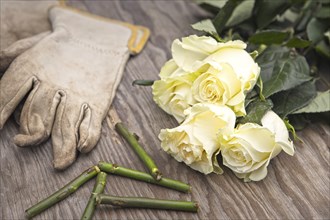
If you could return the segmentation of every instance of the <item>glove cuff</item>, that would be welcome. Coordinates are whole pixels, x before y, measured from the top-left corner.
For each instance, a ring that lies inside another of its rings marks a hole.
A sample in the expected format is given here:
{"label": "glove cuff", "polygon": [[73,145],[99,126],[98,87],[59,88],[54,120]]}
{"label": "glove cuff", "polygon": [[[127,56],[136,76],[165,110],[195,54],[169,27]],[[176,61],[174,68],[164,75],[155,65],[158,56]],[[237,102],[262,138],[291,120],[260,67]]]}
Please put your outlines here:
{"label": "glove cuff", "polygon": [[94,15],[87,12],[66,6],[55,6],[50,8],[49,15],[54,30],[57,28],[64,27],[75,38],[85,42],[91,42],[95,45],[104,49],[120,48],[127,48],[131,54],[137,54],[142,50],[150,34],[149,30],[147,28],[140,26],[136,26],[131,24]]}

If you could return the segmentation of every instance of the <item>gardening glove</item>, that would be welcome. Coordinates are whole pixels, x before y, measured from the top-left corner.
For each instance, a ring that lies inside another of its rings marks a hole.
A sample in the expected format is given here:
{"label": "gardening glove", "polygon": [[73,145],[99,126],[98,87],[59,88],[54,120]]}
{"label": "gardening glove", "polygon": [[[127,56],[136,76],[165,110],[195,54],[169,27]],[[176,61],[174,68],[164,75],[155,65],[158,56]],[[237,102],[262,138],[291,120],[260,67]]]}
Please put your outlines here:
{"label": "gardening glove", "polygon": [[[0,53],[3,53],[6,48],[15,42],[22,39],[28,38],[37,34],[47,31],[52,30],[48,18],[48,9],[52,6],[61,4],[65,4],[57,0],[39,1],[41,0],[7,0],[5,1],[1,1],[0,14],[1,23],[0,28]],[[12,60],[18,55],[25,50],[31,47],[31,42],[36,42],[34,36],[25,43],[20,42],[19,50],[15,51],[11,51],[5,55],[6,61],[1,60],[0,64],[1,66],[0,71],[0,75],[4,69],[8,67],[8,63]]]}
{"label": "gardening glove", "polygon": [[0,129],[21,100],[28,94],[20,118],[20,134],[15,136],[14,141],[18,146],[36,145],[46,140],[51,134],[53,149],[53,164],[56,169],[64,169],[74,162],[78,150],[84,153],[89,152],[96,144],[100,138],[102,121],[106,116],[123,72],[127,60],[130,54],[136,54],[141,50],[148,37],[149,31],[145,28],[95,16],[66,7],[57,7],[50,9],[49,16],[52,26],[53,32],[43,38],[31,48],[17,57],[11,64],[0,81]]}
{"label": "gardening glove", "polygon": [[[0,19],[1,23],[0,28],[0,76],[2,75],[12,61],[19,55],[31,47],[41,39],[46,34],[39,34],[41,33],[51,31],[51,26],[48,17],[48,9],[53,6],[58,5],[66,5],[66,0],[49,0],[45,1],[35,0],[7,0],[5,1],[1,1],[0,14]],[[75,2],[75,6],[85,10],[86,8],[84,4],[80,2]],[[18,46],[11,46],[12,50],[8,50],[8,47],[17,42]]]}

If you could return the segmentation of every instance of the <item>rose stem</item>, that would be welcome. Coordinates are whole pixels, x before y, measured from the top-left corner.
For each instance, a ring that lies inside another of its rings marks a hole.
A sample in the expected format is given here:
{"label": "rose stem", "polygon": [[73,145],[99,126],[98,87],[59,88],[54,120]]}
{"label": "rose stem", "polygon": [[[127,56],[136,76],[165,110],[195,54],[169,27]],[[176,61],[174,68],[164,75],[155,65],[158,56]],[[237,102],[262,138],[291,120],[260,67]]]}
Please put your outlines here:
{"label": "rose stem", "polygon": [[69,183],[54,193],[52,195],[41,201],[29,208],[25,211],[27,219],[28,218],[29,219],[37,215],[42,212],[48,208],[61,201],[67,197],[72,194],[81,186],[89,180],[98,174],[100,171],[99,167],[95,166],[93,166],[88,169]]}
{"label": "rose stem", "polygon": [[132,83],[133,87],[134,85],[145,86],[152,86],[154,82],[154,80],[134,80]]}
{"label": "rose stem", "polygon": [[98,166],[101,170],[110,174],[113,174],[125,177],[154,184],[173,189],[178,191],[185,192],[190,192],[191,190],[191,186],[182,182],[175,180],[166,178],[162,178],[162,179],[158,181],[153,178],[150,174],[135,170],[122,167],[118,166],[119,165],[103,162],[99,162]]}
{"label": "rose stem", "polygon": [[98,173],[96,181],[92,192],[87,205],[81,219],[84,220],[91,220],[94,213],[96,205],[96,196],[101,193],[103,193],[105,187],[107,174],[103,172],[99,172],[101,173]]}
{"label": "rose stem", "polygon": [[117,132],[126,140],[136,153],[143,162],[147,168],[148,168],[150,173],[156,180],[160,180],[162,177],[162,175],[158,169],[158,168],[153,160],[146,152],[138,142],[134,134],[131,134],[123,124],[124,123],[117,123],[115,126]]}
{"label": "rose stem", "polygon": [[96,200],[98,204],[110,204],[114,206],[133,208],[143,208],[160,209],[173,210],[182,211],[193,212],[197,212],[198,208],[198,204],[195,202],[186,201],[168,200],[155,199],[142,197],[119,197],[102,194],[98,194],[100,195],[97,195]]}

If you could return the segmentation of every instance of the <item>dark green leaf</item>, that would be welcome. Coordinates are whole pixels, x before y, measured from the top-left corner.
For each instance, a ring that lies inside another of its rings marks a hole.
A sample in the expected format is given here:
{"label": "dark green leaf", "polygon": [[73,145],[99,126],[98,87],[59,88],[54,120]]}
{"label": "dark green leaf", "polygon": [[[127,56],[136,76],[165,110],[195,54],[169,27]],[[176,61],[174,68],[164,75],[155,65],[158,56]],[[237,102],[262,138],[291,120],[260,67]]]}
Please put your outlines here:
{"label": "dark green leaf", "polygon": [[316,97],[306,106],[294,112],[294,114],[301,113],[314,113],[330,111],[330,90],[328,90],[324,92],[318,92]]}
{"label": "dark green leaf", "polygon": [[254,88],[253,90],[247,93],[245,100],[245,108],[247,108],[251,102],[252,102],[256,99],[258,94],[256,90]]}
{"label": "dark green leaf", "polygon": [[198,4],[206,4],[211,5],[218,8],[219,9],[223,7],[225,5],[226,1],[226,0],[219,1],[211,0],[193,0]]}
{"label": "dark green leaf", "polygon": [[328,30],[328,31],[324,33],[324,35],[326,38],[327,43],[329,43],[330,45],[330,30]]}
{"label": "dark green leaf", "polygon": [[234,26],[250,18],[252,14],[255,2],[255,0],[245,0],[235,8],[232,14],[226,24],[228,27]]}
{"label": "dark green leaf", "polygon": [[217,40],[219,41],[221,40],[211,20],[209,19],[207,19],[191,25],[193,29],[200,31],[206,32],[206,33],[211,35],[212,36]]}
{"label": "dark green leaf", "polygon": [[263,101],[259,99],[256,99],[250,103],[247,108],[247,114],[245,117],[241,118],[239,122],[242,123],[247,123],[251,122],[252,123],[256,123],[261,124],[261,120],[265,113],[273,107],[271,100],[269,100]]}
{"label": "dark green leaf", "polygon": [[271,23],[277,15],[278,15],[282,13],[287,9],[290,7],[290,1],[286,0],[259,0],[258,3],[257,7],[258,7],[256,16],[256,20],[258,28],[261,29],[265,27]]}
{"label": "dark green leaf", "polygon": [[256,61],[259,65],[261,69],[261,75],[263,82],[267,81],[271,78],[275,64],[276,60],[289,58],[290,54],[290,52],[289,48],[285,47],[277,46],[268,46],[256,59]]}
{"label": "dark green leaf", "polygon": [[329,59],[330,59],[330,49],[329,45],[324,41],[326,40],[324,40],[320,41],[315,47],[315,50],[322,55]]}
{"label": "dark green leaf", "polygon": [[315,18],[312,18],[308,24],[307,27],[307,35],[309,39],[310,40],[315,44],[322,40],[324,36],[324,33],[327,31],[328,25],[326,22],[323,22]]}
{"label": "dark green leaf", "polygon": [[330,18],[330,8],[328,5],[327,7],[323,6],[324,7],[321,7],[319,11],[316,13],[316,17],[319,18],[325,19],[326,18]]}
{"label": "dark green leaf", "polygon": [[224,29],[227,22],[232,14],[234,10],[237,6],[243,0],[228,0],[225,5],[219,12],[216,16],[213,21],[213,23],[216,29],[218,34],[220,35],[223,30]]}
{"label": "dark green leaf", "polygon": [[263,89],[263,94],[266,98],[276,93],[281,91],[286,90],[293,88],[298,85],[311,79],[310,74],[309,66],[305,58],[305,57],[299,55],[293,58],[290,57],[286,59],[282,59],[275,61],[273,72],[271,78],[267,81],[264,80]]}
{"label": "dark green leaf", "polygon": [[305,31],[307,25],[311,19],[312,17],[312,10],[308,10],[304,12],[303,12],[300,17],[299,21],[296,25],[296,30],[299,31]]}
{"label": "dark green leaf", "polygon": [[310,46],[311,42],[311,41],[304,40],[298,37],[294,37],[292,38],[285,44],[287,47],[298,48],[304,48]]}
{"label": "dark green leaf", "polygon": [[316,88],[314,82],[308,81],[290,90],[281,92],[274,95],[271,98],[274,104],[273,112],[274,111],[275,112],[283,118],[301,108],[307,105],[313,100],[316,95]]}
{"label": "dark green leaf", "polygon": [[308,125],[308,121],[306,117],[306,115],[298,114],[293,115],[293,114],[288,117],[291,124],[292,124],[296,131],[298,131],[302,130]]}
{"label": "dark green leaf", "polygon": [[285,32],[272,30],[268,30],[266,31],[262,31],[251,36],[248,41],[251,43],[258,44],[263,44],[267,45],[276,44],[281,44],[286,40],[289,38],[290,34],[289,32]]}

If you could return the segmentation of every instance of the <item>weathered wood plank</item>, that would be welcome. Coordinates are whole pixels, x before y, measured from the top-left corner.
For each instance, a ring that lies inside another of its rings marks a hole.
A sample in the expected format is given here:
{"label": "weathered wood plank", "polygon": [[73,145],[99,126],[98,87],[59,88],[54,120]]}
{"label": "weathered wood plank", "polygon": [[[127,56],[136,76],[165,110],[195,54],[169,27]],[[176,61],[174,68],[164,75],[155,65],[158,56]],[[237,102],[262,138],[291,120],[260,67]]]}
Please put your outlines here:
{"label": "weathered wood plank", "polygon": [[[95,150],[86,155],[79,155],[78,161],[66,170],[61,172],[54,171],[51,165],[52,153],[50,141],[33,148],[18,148],[12,143],[12,138],[19,130],[13,119],[9,120],[0,134],[0,167],[1,210],[0,219],[23,219],[24,210],[62,186],[79,174],[85,169],[101,160],[110,161],[128,167],[140,170],[146,170],[127,144],[115,131],[113,125],[120,120],[141,137],[141,142],[159,166],[165,176],[190,183],[194,188],[190,195],[120,177],[109,176],[105,192],[113,195],[132,196],[144,196],[170,199],[197,200],[200,205],[200,211],[196,214],[180,212],[139,209],[121,209],[102,206],[95,213],[95,219],[256,219],[272,218],[293,219],[330,219],[329,142],[330,128],[326,121],[321,120],[310,125],[299,134],[305,143],[296,142],[296,155],[292,157],[282,154],[272,160],[267,178],[260,182],[247,184],[238,179],[227,168],[224,175],[203,175],[176,161],[160,149],[160,143],[157,137],[161,128],[176,126],[175,120],[162,111],[153,101],[150,88],[132,87],[131,82],[136,79],[157,79],[159,69],[170,57],[170,46],[174,39],[193,33],[189,25],[208,15],[192,3],[187,1],[89,1],[81,2],[73,1],[69,3],[79,8],[85,8],[96,14],[149,27],[152,33],[150,40],[142,53],[129,61],[111,109],[109,121],[112,126],[103,125],[102,137]],[[36,219],[78,219],[82,214],[94,184],[91,180],[73,195],[36,217]]]}

